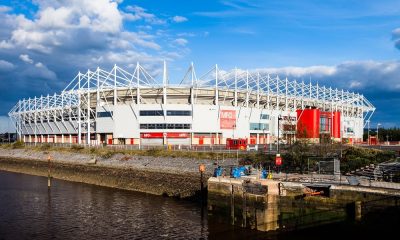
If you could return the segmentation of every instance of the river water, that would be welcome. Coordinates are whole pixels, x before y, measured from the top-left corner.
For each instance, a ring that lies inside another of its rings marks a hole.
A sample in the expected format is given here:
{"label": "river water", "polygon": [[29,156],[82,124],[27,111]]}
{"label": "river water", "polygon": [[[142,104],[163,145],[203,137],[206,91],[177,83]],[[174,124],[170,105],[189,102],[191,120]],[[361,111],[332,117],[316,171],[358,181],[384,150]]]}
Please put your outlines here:
{"label": "river water", "polygon": [[[208,214],[205,208],[197,203],[135,192],[59,180],[53,180],[51,190],[47,189],[47,178],[22,174],[0,171],[0,239],[225,239],[317,239],[333,237],[338,238],[344,234],[348,237],[362,237],[366,239],[373,236],[366,232],[369,228],[362,228],[358,226],[336,225],[313,229],[311,233],[306,231],[300,231],[284,235],[279,235],[231,226],[228,222],[215,221]],[[399,220],[397,212],[394,221],[396,227]],[[360,235],[359,231],[366,233]],[[372,225],[376,226],[374,221]]]}
{"label": "river water", "polygon": [[47,189],[47,178],[16,173],[0,171],[0,239],[111,239],[217,239],[226,237],[230,239],[253,238],[263,237],[263,233],[245,229],[234,228],[227,224],[219,223],[215,224],[210,228],[208,223],[206,210],[197,203],[141,193],[53,179],[51,190]]}

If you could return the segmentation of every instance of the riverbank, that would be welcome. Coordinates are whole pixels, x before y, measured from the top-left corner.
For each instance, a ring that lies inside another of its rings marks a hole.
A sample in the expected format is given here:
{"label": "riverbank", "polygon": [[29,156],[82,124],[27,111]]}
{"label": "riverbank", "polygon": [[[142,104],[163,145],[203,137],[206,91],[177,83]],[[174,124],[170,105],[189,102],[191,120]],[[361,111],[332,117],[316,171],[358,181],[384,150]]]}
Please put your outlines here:
{"label": "riverbank", "polygon": [[[89,154],[58,151],[39,151],[27,148],[21,149],[0,148],[0,170],[22,173],[41,176],[47,176],[48,172],[48,166],[47,157],[51,156],[51,174],[54,178],[71,181],[142,192],[158,195],[162,195],[183,198],[193,197],[200,192],[200,175],[198,171],[199,164],[204,164],[206,167],[206,172],[204,178],[204,186],[207,186],[207,178],[210,177],[214,168],[215,161],[204,159],[174,158],[157,157],[133,155],[116,154],[108,158],[95,158]],[[228,159],[223,160],[219,160],[219,164],[234,164],[236,160]],[[96,159],[96,164],[92,164],[94,159]]]}

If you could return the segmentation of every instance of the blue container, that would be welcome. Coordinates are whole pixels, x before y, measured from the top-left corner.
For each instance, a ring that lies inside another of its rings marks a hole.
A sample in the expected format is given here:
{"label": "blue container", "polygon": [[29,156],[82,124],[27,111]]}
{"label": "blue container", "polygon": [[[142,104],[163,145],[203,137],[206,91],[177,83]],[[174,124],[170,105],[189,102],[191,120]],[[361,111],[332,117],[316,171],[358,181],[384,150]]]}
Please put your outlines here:
{"label": "blue container", "polygon": [[261,179],[267,179],[268,174],[267,170],[263,169],[261,172]]}
{"label": "blue container", "polygon": [[220,166],[218,166],[214,171],[214,177],[218,177],[222,176],[223,170],[224,169]]}

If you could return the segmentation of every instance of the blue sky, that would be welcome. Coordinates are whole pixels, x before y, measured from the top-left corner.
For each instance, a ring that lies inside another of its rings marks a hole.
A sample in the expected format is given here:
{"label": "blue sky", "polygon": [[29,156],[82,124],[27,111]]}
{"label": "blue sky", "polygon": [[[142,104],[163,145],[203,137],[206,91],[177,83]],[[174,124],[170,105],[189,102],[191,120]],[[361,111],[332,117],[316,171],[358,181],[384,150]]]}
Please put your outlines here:
{"label": "blue sky", "polygon": [[379,122],[385,127],[400,126],[400,63],[399,59],[400,37],[400,1],[386,0],[377,1],[345,0],[326,1],[308,0],[238,1],[184,0],[159,1],[153,0],[124,1],[98,0],[36,0],[30,1],[0,0],[0,85],[0,132],[6,128],[5,116],[18,99],[58,92],[80,71],[100,67],[110,69],[115,63],[129,69],[139,60],[151,69],[160,66],[162,59],[168,60],[171,82],[179,82],[191,61],[195,63],[197,74],[205,73],[217,63],[222,70],[237,67],[244,69],[264,69],[269,72],[298,79],[310,79],[321,84],[363,93],[377,108],[371,126]]}

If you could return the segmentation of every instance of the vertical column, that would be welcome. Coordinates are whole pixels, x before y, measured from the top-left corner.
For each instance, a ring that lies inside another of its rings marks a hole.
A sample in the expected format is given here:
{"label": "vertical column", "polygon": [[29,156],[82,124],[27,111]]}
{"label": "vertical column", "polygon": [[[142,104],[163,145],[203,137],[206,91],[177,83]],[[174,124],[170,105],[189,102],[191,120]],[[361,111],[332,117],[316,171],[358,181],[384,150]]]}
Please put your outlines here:
{"label": "vertical column", "polygon": [[88,69],[87,76],[87,143],[90,147],[90,141],[91,137],[90,130],[90,115],[91,111],[90,104],[90,84],[91,74],[89,70]]}
{"label": "vertical column", "polygon": [[78,144],[81,144],[81,74],[79,71],[78,76]]}
{"label": "vertical column", "polygon": [[246,74],[246,106],[248,109],[249,105],[249,73],[247,69]]}
{"label": "vertical column", "polygon": [[237,96],[238,98],[237,93],[237,68],[235,68],[235,75],[234,82],[235,86],[234,99],[234,106],[237,107],[238,105]]}
{"label": "vertical column", "polygon": [[257,103],[256,103],[258,110],[260,107],[260,85],[259,87],[260,75],[258,71],[257,74]]}
{"label": "vertical column", "polygon": [[218,67],[216,63],[215,68],[215,105],[219,105],[219,99],[218,84]]}
{"label": "vertical column", "polygon": [[270,77],[268,73],[267,80],[267,108],[270,109]]}
{"label": "vertical column", "polygon": [[166,90],[167,84],[167,75],[166,62],[164,59],[163,66],[163,104],[165,105],[167,102],[167,94]]}
{"label": "vertical column", "polygon": [[288,80],[286,76],[285,83],[285,111],[289,110],[288,109]]}

